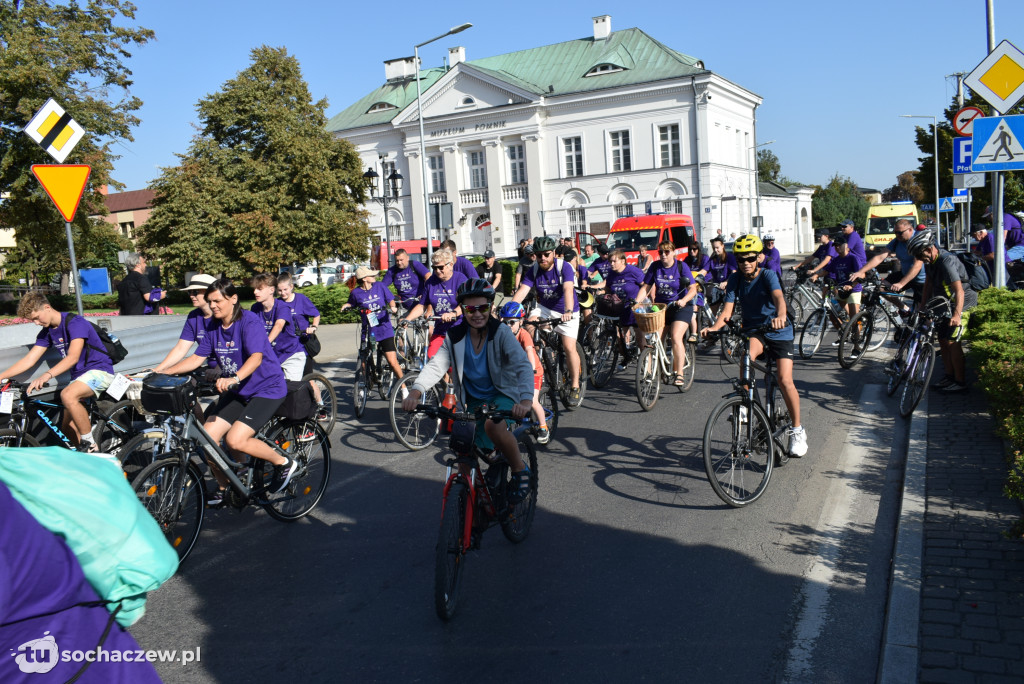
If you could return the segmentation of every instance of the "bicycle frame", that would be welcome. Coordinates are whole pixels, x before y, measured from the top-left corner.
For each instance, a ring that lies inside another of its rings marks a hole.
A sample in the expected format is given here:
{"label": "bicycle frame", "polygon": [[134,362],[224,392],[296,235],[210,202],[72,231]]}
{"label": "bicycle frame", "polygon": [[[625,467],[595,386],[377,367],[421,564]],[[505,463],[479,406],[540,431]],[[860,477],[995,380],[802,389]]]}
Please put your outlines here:
{"label": "bicycle frame", "polygon": [[[8,424],[18,432],[20,436],[29,435],[41,443],[48,433],[60,440],[60,445],[72,451],[78,451],[61,428],[61,423],[66,410],[64,406],[58,402],[29,397],[25,396],[26,388],[20,385],[21,397],[17,399],[12,411]],[[94,423],[98,418],[94,399],[88,399],[83,403],[89,415],[90,424]],[[41,424],[45,430],[38,430],[30,431],[29,427],[37,427]],[[23,438],[19,437],[19,444]],[[51,415],[55,411],[57,415]]]}

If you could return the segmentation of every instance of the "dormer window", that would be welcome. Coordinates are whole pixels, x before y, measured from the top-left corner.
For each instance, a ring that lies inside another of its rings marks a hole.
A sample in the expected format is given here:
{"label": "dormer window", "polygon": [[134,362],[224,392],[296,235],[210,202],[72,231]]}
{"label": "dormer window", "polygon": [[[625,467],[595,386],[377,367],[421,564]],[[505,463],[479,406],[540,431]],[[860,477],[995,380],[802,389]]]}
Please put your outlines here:
{"label": "dormer window", "polygon": [[618,66],[610,63],[602,63],[591,68],[584,76],[588,77],[623,71],[623,67]]}
{"label": "dormer window", "polygon": [[389,110],[393,109],[397,109],[396,105],[390,103],[384,102],[379,102],[371,106],[367,112],[367,113],[371,113]]}
{"label": "dormer window", "polygon": [[466,96],[461,99],[458,105],[459,108],[466,108],[473,107],[477,104],[474,98],[470,96]]}

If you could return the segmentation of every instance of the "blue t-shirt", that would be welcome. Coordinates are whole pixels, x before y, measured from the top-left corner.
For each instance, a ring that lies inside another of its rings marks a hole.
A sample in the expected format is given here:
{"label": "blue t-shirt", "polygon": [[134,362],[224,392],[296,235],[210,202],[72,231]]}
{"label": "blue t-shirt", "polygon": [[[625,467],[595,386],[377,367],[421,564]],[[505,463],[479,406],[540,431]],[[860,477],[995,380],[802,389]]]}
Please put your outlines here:
{"label": "blue t-shirt", "polygon": [[730,274],[734,273],[737,269],[737,263],[734,256],[730,253],[727,253],[724,262],[720,261],[715,258],[709,257],[708,281],[716,284],[726,282]]}
{"label": "blue t-shirt", "polygon": [[414,301],[420,298],[425,281],[430,277],[430,272],[424,264],[416,260],[410,259],[406,268],[400,270],[396,264],[388,269],[381,283],[386,287],[393,285],[401,303],[410,302],[409,308],[416,305]]}
{"label": "blue t-shirt", "polygon": [[694,277],[688,266],[682,260],[676,259],[671,267],[665,267],[660,260],[654,263],[647,271],[644,280],[645,284],[649,286],[653,283],[656,287],[655,302],[660,303],[671,303],[681,298],[690,284],[694,282]]}
{"label": "blue t-shirt", "polygon": [[280,333],[271,343],[279,361],[284,361],[295,354],[306,351],[296,334],[293,315],[289,306],[280,300],[272,299],[273,304],[270,311],[266,311],[262,303],[257,302],[252,305],[251,311],[259,317],[268,336],[278,321],[284,321],[284,325]]}
{"label": "blue t-shirt", "polygon": [[67,319],[69,313],[61,313],[61,320],[56,328],[45,327],[37,335],[35,346],[56,348],[62,358],[66,358],[71,341],[75,339],[84,339],[84,345],[77,361],[70,372],[72,382],[88,371],[98,370],[113,374],[113,363],[106,351],[106,347],[90,323],[84,318],[76,314],[68,326]]}
{"label": "blue t-shirt", "polygon": [[[902,274],[907,274],[913,266],[916,261],[909,251],[906,242],[902,242],[897,239],[892,239],[886,247],[886,250],[896,256],[901,265]],[[914,280],[916,284],[923,285],[926,279],[926,270],[923,265]]]}
{"label": "blue t-shirt", "polygon": [[215,358],[227,376],[234,376],[248,359],[256,353],[262,354],[262,362],[250,376],[242,380],[237,394],[245,400],[255,396],[279,400],[286,396],[287,390],[283,371],[260,318],[254,312],[242,310],[240,318],[231,323],[226,329],[216,319],[209,327],[196,352],[198,356]]}
{"label": "blue t-shirt", "polygon": [[[862,268],[865,262],[851,252],[844,257],[835,256],[823,270],[841,286],[850,284],[849,280],[851,275]],[[852,292],[861,292],[864,286],[859,282],[853,285]]]}
{"label": "blue t-shirt", "polygon": [[[565,312],[565,304],[564,283],[568,282],[571,284],[575,282],[573,268],[569,263],[557,258],[549,270],[545,271],[538,266],[535,273],[532,267],[524,272],[520,285],[525,285],[535,290],[539,304],[555,312]],[[574,295],[572,312],[579,311],[579,304],[577,299]],[[560,264],[562,271],[557,270]]]}
{"label": "blue t-shirt", "polygon": [[487,350],[487,343],[483,344],[479,353],[475,352],[471,341],[467,338],[465,347],[462,383],[467,394],[475,399],[488,400],[494,397],[497,393],[489,374],[486,354]]}
{"label": "blue t-shirt", "polygon": [[[431,276],[426,282],[420,301],[421,305],[432,307],[435,316],[455,311],[459,307],[456,295],[459,285],[467,281],[466,276],[458,272],[454,272],[447,281],[442,281],[435,275]],[[460,315],[450,322],[436,321],[433,328],[432,337],[444,336],[449,329],[460,323],[464,318]]]}
{"label": "blue t-shirt", "polygon": [[[395,299],[390,290],[379,282],[375,282],[368,290],[358,286],[350,292],[348,303],[360,310],[364,325],[369,326],[371,332],[377,341],[393,338],[395,334],[387,310],[388,304]],[[365,313],[361,311],[370,311],[373,315]],[[372,325],[375,318],[377,325]]]}
{"label": "blue t-shirt", "polygon": [[[732,274],[727,282],[725,302],[735,302],[739,299],[742,309],[742,324],[744,328],[751,328],[770,324],[778,313],[771,293],[777,290],[781,292],[781,285],[776,273],[761,267],[757,276],[749,282],[739,273]],[[765,338],[782,341],[794,339],[793,325],[788,324],[784,329],[771,331],[765,334]]]}

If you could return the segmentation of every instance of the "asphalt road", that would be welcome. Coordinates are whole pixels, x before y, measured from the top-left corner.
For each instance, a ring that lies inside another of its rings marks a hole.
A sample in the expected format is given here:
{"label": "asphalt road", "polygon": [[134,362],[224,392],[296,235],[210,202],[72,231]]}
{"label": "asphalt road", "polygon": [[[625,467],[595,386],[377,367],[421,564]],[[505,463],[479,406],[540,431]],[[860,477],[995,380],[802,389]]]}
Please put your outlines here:
{"label": "asphalt road", "polygon": [[[468,560],[459,614],[443,624],[433,611],[433,559],[444,471],[440,447],[409,453],[393,440],[384,402],[372,398],[361,422],[348,410],[333,435],[331,485],[312,516],[293,524],[278,523],[258,510],[212,512],[193,555],[175,577],[150,596],[146,616],[131,630],[146,649],[201,649],[199,663],[157,665],[167,682],[330,681],[552,681],[875,681],[906,436],[882,390],[879,361],[846,372],[829,356],[798,363],[796,373],[810,453],[776,470],[766,495],[749,509],[728,509],[707,483],[700,452],[704,424],[736,370],[702,355],[693,389],[684,395],[670,389],[649,414],[642,412],[633,395],[633,368],[617,375],[605,390],[589,390],[583,409],[563,416],[555,440],[540,452],[539,505],[531,533],[521,545],[512,545],[494,528]],[[341,358],[328,366],[346,400],[353,364]]]}

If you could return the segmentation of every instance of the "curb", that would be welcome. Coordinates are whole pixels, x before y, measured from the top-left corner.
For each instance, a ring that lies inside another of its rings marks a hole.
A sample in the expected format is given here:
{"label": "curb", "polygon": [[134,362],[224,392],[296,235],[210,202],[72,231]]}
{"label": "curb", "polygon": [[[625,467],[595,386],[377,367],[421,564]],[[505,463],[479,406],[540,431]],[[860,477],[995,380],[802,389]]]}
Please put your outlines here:
{"label": "curb", "polygon": [[905,465],[904,482],[897,529],[878,676],[876,681],[887,684],[899,684],[918,680],[919,630],[921,595],[921,581],[924,541],[923,536],[926,505],[926,487],[928,435],[928,397],[927,392],[918,407],[923,415],[912,414]]}

